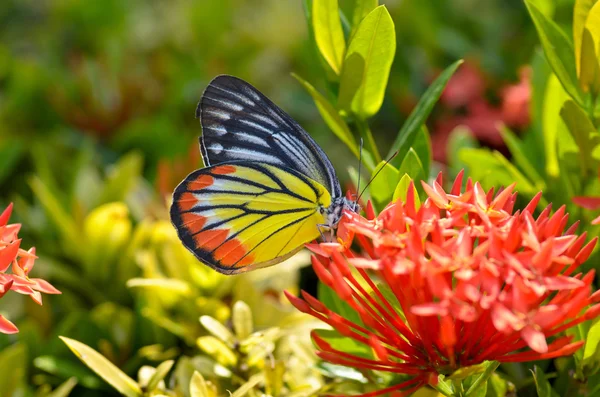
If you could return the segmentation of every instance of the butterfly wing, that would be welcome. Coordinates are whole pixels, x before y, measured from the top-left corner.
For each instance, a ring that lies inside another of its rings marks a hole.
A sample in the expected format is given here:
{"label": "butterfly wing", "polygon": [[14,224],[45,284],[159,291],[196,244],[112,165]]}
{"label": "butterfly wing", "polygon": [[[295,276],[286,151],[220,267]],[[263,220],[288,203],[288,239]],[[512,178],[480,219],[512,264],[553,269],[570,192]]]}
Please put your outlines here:
{"label": "butterfly wing", "polygon": [[239,160],[251,160],[285,167],[298,171],[326,187],[332,196],[339,197],[343,194],[334,169],[326,155],[306,131],[281,109],[251,85],[241,79],[223,74],[212,80],[205,91],[197,108],[196,116],[200,118],[203,131],[200,143],[205,166]]}
{"label": "butterfly wing", "polygon": [[277,263],[296,253],[305,243],[313,240],[319,236],[318,225],[324,223],[325,219],[319,208],[330,206],[331,197],[325,187],[294,170],[268,164],[249,161],[235,161],[204,168],[193,172],[175,189],[170,213],[172,222],[185,246],[201,261],[221,273],[234,274]]}

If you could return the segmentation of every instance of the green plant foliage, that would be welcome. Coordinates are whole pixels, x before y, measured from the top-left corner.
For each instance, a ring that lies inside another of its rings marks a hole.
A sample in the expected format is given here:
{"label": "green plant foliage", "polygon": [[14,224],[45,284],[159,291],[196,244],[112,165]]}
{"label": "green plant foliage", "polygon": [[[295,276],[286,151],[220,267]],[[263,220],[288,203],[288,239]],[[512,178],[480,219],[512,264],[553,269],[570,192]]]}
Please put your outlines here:
{"label": "green plant foliage", "polygon": [[396,47],[396,40],[394,24],[390,15],[385,6],[379,6],[370,12],[359,24],[348,45],[344,60],[340,83],[339,107],[354,114],[363,119],[369,118],[379,111],[383,100],[390,70],[394,58]]}

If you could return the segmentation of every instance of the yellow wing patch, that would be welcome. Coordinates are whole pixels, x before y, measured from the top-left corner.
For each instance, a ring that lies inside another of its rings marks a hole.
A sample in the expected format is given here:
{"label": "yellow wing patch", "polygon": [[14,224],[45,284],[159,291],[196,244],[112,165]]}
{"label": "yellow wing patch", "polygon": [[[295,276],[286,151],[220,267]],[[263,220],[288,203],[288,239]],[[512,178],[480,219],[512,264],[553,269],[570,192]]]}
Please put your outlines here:
{"label": "yellow wing patch", "polygon": [[268,266],[282,261],[300,249],[304,243],[311,241],[319,236],[318,224],[325,224],[325,218],[321,210],[331,205],[331,196],[321,184],[293,170],[263,163],[244,161],[238,161],[205,168],[192,173],[175,189],[171,211],[171,219],[183,244],[203,262],[220,272],[228,274],[243,272],[254,268]]}

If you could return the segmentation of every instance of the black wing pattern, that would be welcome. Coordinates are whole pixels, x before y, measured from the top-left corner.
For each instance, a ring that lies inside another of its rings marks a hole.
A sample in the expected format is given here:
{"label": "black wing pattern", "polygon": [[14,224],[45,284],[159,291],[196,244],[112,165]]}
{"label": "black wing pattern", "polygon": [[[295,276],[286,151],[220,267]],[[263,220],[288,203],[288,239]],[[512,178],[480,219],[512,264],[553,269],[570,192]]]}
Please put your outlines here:
{"label": "black wing pattern", "polygon": [[342,194],[340,185],[332,165],[324,152],[303,128],[287,114],[250,84],[238,78],[227,75],[222,75],[213,79],[205,91],[197,108],[196,117],[200,118],[203,132],[200,142],[203,159],[206,166],[237,160],[256,161],[291,168],[309,177],[325,186],[333,197],[340,197]]}

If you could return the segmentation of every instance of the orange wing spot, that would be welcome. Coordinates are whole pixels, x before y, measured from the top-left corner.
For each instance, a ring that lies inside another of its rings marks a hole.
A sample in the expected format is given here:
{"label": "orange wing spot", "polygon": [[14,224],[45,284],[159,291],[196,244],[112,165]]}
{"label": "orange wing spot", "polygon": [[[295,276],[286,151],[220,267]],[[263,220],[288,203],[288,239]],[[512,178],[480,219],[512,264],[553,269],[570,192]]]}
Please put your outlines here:
{"label": "orange wing spot", "polygon": [[211,172],[211,173],[216,174],[228,174],[232,173],[236,171],[236,167],[235,166],[227,165],[220,165],[222,166],[217,166],[212,169]]}
{"label": "orange wing spot", "polygon": [[212,176],[208,175],[201,175],[201,176],[194,180],[189,181],[186,187],[189,190],[200,190],[206,187],[211,186],[214,182],[214,180]]}
{"label": "orange wing spot", "polygon": [[185,192],[180,195],[178,201],[177,199],[177,204],[181,212],[188,211],[192,209],[198,202],[198,200],[192,193],[188,192]]}
{"label": "orange wing spot", "polygon": [[229,230],[225,229],[216,229],[214,230],[207,230],[200,233],[194,236],[194,240],[199,247],[210,251],[214,250],[217,247],[222,244],[227,237]]}
{"label": "orange wing spot", "polygon": [[252,254],[246,255],[247,251],[240,241],[236,239],[228,241],[222,245],[215,251],[214,255],[216,260],[220,261],[223,265],[228,266],[242,267],[253,263],[254,260]]}
{"label": "orange wing spot", "polygon": [[206,218],[204,216],[194,213],[190,212],[186,212],[181,215],[182,225],[190,234],[194,234],[199,233],[206,222]]}

